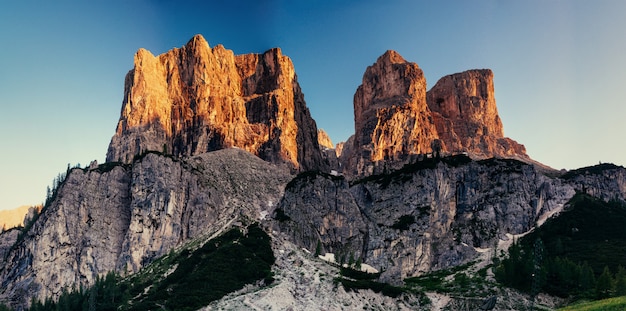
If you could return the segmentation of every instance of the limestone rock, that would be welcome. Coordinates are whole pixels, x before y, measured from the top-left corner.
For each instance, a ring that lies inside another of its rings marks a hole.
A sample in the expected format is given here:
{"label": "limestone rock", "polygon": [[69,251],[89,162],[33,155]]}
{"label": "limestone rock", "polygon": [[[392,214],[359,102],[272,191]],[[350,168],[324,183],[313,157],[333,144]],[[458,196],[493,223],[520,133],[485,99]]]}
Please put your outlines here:
{"label": "limestone rock", "polygon": [[335,147],[327,133],[322,129],[318,129],[318,142],[320,147],[330,149],[335,149]]}
{"label": "limestone rock", "polygon": [[134,157],[148,151],[156,151],[177,156],[191,156],[230,147],[239,147],[273,163],[285,163],[297,170],[319,169],[323,164],[319,149],[316,125],[307,108],[291,60],[277,48],[271,49],[262,54],[235,55],[221,45],[211,48],[202,36],[196,35],[184,47],[174,49],[155,57],[147,50],[141,49],[135,54],[134,67],[126,76],[123,106],[116,132],[111,141],[107,155],[107,162],[117,161],[129,164]]}
{"label": "limestone rock", "polygon": [[341,177],[319,174],[301,175],[289,184],[279,206],[285,215],[278,219],[281,230],[300,246],[314,250],[319,240],[324,251],[345,254],[352,253],[364,262],[383,272],[382,280],[397,284],[404,278],[454,266],[476,259],[478,248],[488,249],[507,234],[520,234],[532,229],[538,221],[559,210],[576,193],[572,186],[558,179],[549,178],[539,173],[534,166],[515,160],[497,160],[472,161],[466,158],[429,159],[409,165],[403,170],[384,175],[373,176],[348,183]]}
{"label": "limestone rock", "polygon": [[213,234],[239,221],[258,221],[271,212],[282,197],[285,185],[291,177],[289,170],[264,161],[243,150],[232,148],[199,155],[185,160],[149,153],[129,165],[104,164],[95,169],[73,169],[62,184],[53,203],[45,209],[21,242],[8,254],[5,265],[0,268],[0,301],[7,301],[14,306],[24,306],[33,297],[56,299],[64,288],[92,285],[97,277],[113,271],[123,274],[136,272],[157,257],[195,237]]}
{"label": "limestone rock", "polygon": [[355,135],[352,145],[353,151],[349,156],[341,155],[346,172],[351,175],[361,176],[382,173],[401,168],[405,164],[416,161],[415,155],[423,155],[435,152],[439,154],[450,154],[467,153],[474,158],[479,159],[494,157],[503,157],[530,160],[526,154],[524,146],[503,136],[503,127],[496,108],[493,81],[493,73],[489,70],[472,70],[442,78],[430,91],[426,92],[426,82],[422,71],[417,64],[405,60],[395,51],[387,51],[372,66],[368,67],[363,77],[363,83],[358,88],[354,97]]}
{"label": "limestone rock", "polygon": [[426,81],[422,71],[417,64],[405,61],[396,51],[386,51],[373,65],[368,67],[364,74],[362,83],[358,88],[354,97],[355,130],[354,143],[355,153],[351,155],[348,166],[354,171],[360,174],[371,174],[373,170],[372,163],[379,161],[395,162],[409,154],[418,154],[431,152],[430,143],[437,138],[437,131],[430,115],[426,100]]}
{"label": "limestone rock", "polygon": [[467,152],[477,158],[504,157],[528,158],[524,146],[504,136],[502,123],[498,113],[496,105],[492,70],[471,70],[456,74],[446,76],[440,79],[431,90],[427,92],[427,102],[433,117],[439,137],[444,145],[444,150],[453,153]]}

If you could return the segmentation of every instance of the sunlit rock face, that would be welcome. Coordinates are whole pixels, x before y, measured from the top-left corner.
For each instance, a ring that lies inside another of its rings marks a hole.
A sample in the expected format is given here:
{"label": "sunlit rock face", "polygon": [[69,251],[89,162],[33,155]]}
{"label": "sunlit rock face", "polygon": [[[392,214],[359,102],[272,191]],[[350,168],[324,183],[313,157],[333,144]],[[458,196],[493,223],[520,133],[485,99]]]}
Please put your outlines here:
{"label": "sunlit rock face", "polygon": [[372,163],[385,160],[391,162],[396,162],[408,154],[419,154],[431,152],[430,143],[437,138],[437,132],[429,111],[426,101],[426,81],[423,73],[417,64],[405,61],[396,51],[386,51],[373,65],[368,67],[363,76],[363,82],[358,88],[354,97],[355,132],[353,144],[355,153],[351,155],[350,166],[354,171],[363,174],[373,173]]}
{"label": "sunlit rock face", "polygon": [[354,97],[355,133],[350,149],[342,145],[342,162],[346,168],[346,173],[359,176],[380,173],[390,169],[396,169],[407,163],[415,161],[414,155],[422,155],[437,151],[449,154],[464,152],[477,159],[487,158],[496,156],[523,159],[528,159],[524,146],[504,136],[502,123],[498,115],[495,99],[493,81],[493,73],[489,70],[472,70],[447,76],[441,79],[430,91],[426,92],[426,81],[422,71],[417,64],[407,61],[394,51],[386,51],[373,65],[368,67]]}
{"label": "sunlit rock face", "polygon": [[490,69],[483,70],[471,70],[443,77],[435,85],[427,94],[427,100],[437,131],[446,151],[455,153],[462,152],[467,152],[478,158],[486,158],[495,156],[506,157],[528,158],[524,146],[508,138],[504,137],[503,126],[496,107],[493,79],[493,73]]}
{"label": "sunlit rock face", "polygon": [[197,35],[181,48],[177,48],[155,57],[148,50],[140,49],[135,55],[133,68],[126,77],[123,105],[116,132],[111,141],[107,155],[107,161],[131,162],[134,157],[146,151],[157,151],[178,156],[190,156],[230,147],[239,147],[273,163],[285,163],[297,170],[319,169],[322,163],[317,137],[317,127],[306,106],[291,60],[276,47],[261,54],[235,55],[221,45],[211,48],[202,36]]}

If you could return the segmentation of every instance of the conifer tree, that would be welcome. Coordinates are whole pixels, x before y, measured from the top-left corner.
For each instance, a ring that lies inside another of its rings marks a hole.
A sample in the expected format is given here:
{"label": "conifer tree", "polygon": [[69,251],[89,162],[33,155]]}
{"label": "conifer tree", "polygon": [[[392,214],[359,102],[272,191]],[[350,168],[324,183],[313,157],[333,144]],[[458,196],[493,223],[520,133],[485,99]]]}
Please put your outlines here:
{"label": "conifer tree", "polygon": [[605,265],[603,272],[598,279],[596,285],[596,298],[603,299],[611,297],[613,289],[613,280],[609,268]]}

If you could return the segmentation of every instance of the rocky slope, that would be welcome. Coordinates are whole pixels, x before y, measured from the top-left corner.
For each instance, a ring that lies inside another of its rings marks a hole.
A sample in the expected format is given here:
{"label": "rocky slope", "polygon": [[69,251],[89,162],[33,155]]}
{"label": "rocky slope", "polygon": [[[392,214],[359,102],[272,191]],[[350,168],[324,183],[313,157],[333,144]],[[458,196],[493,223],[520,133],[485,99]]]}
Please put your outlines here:
{"label": "rocky slope", "polygon": [[381,278],[389,282],[397,282],[403,278],[464,263],[478,256],[477,249],[489,249],[508,234],[520,234],[531,229],[542,216],[560,209],[576,193],[572,186],[558,179],[551,179],[541,174],[531,165],[514,160],[487,160],[475,162],[463,155],[439,160],[427,159],[390,174],[374,176],[348,183],[343,177],[320,174],[301,174],[287,185],[284,197],[277,209],[284,215],[277,218],[280,230],[298,244],[313,250],[319,240],[325,251],[347,256],[352,254],[380,271],[384,271]]}
{"label": "rocky slope", "polygon": [[398,169],[415,158],[410,155],[422,155],[435,151],[439,153],[454,154],[465,152],[478,159],[482,159],[496,156],[529,160],[524,147],[503,135],[503,127],[496,108],[493,81],[493,73],[489,70],[472,70],[442,78],[430,91],[426,92],[426,81],[422,71],[417,64],[407,61],[394,51],[387,51],[371,66],[365,71],[362,84],[358,88],[354,97],[355,133],[350,149],[344,148],[342,164],[349,175],[364,176],[381,172],[381,168],[386,169]]}
{"label": "rocky slope", "polygon": [[42,214],[26,235],[8,255],[6,263],[0,270],[0,298],[6,299],[13,305],[22,305],[30,301],[30,297],[57,297],[65,287],[92,285],[96,277],[110,271],[116,271],[123,274],[135,272],[157,257],[197,236],[211,234],[240,219],[262,219],[282,197],[284,186],[290,178],[288,170],[268,163],[240,149],[226,149],[181,160],[150,153],[128,165],[105,164],[93,169],[73,169],[58,191],[57,198]]}
{"label": "rocky slope", "polygon": [[269,50],[262,54],[235,55],[221,45],[211,48],[202,36],[196,35],[186,45],[155,57],[147,50],[141,49],[135,54],[134,67],[126,76],[123,105],[116,132],[111,141],[107,154],[107,161],[132,162],[133,157],[147,151],[157,151],[178,156],[191,156],[230,147],[239,147],[273,163],[286,163],[296,170],[318,169],[324,166],[319,150],[316,125],[307,108],[291,60],[277,48]]}

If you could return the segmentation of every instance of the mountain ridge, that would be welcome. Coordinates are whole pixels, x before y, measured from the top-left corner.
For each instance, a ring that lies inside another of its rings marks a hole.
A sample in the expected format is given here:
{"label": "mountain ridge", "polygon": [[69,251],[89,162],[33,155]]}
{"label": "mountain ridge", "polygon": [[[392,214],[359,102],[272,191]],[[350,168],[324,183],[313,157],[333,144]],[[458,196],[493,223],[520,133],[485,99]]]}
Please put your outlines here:
{"label": "mountain ridge", "polygon": [[[270,236],[288,240],[290,253],[275,257],[294,265],[311,265],[298,258],[316,249],[372,266],[381,272],[380,281],[400,285],[405,278],[468,263],[538,225],[540,220],[558,213],[576,192],[585,192],[605,200],[626,200],[626,169],[621,167],[581,170],[568,175],[547,174],[528,157],[523,146],[505,137],[495,104],[492,71],[474,70],[444,77],[428,92],[422,70],[393,51],[387,51],[363,74],[363,83],[355,92],[355,136],[332,149],[310,115],[291,62],[277,47],[260,54],[236,55],[219,44],[213,48],[198,34],[183,47],[156,56],[141,48],[135,55],[135,66],[126,77],[123,103],[117,130],[108,148],[106,164],[71,169],[43,210],[26,231],[0,237],[17,240],[0,259],[0,301],[22,310],[28,306],[32,298],[56,300],[71,286],[86,287],[111,270],[122,275],[132,275],[164,255],[197,239],[260,222]],[[308,291],[304,283],[293,283],[297,290],[275,292],[289,301],[303,301],[297,296]],[[320,273],[306,274],[327,292],[331,279],[322,282]],[[341,299],[359,298],[341,292]],[[307,249],[291,257],[294,248]],[[275,253],[286,249],[273,245]]]}

